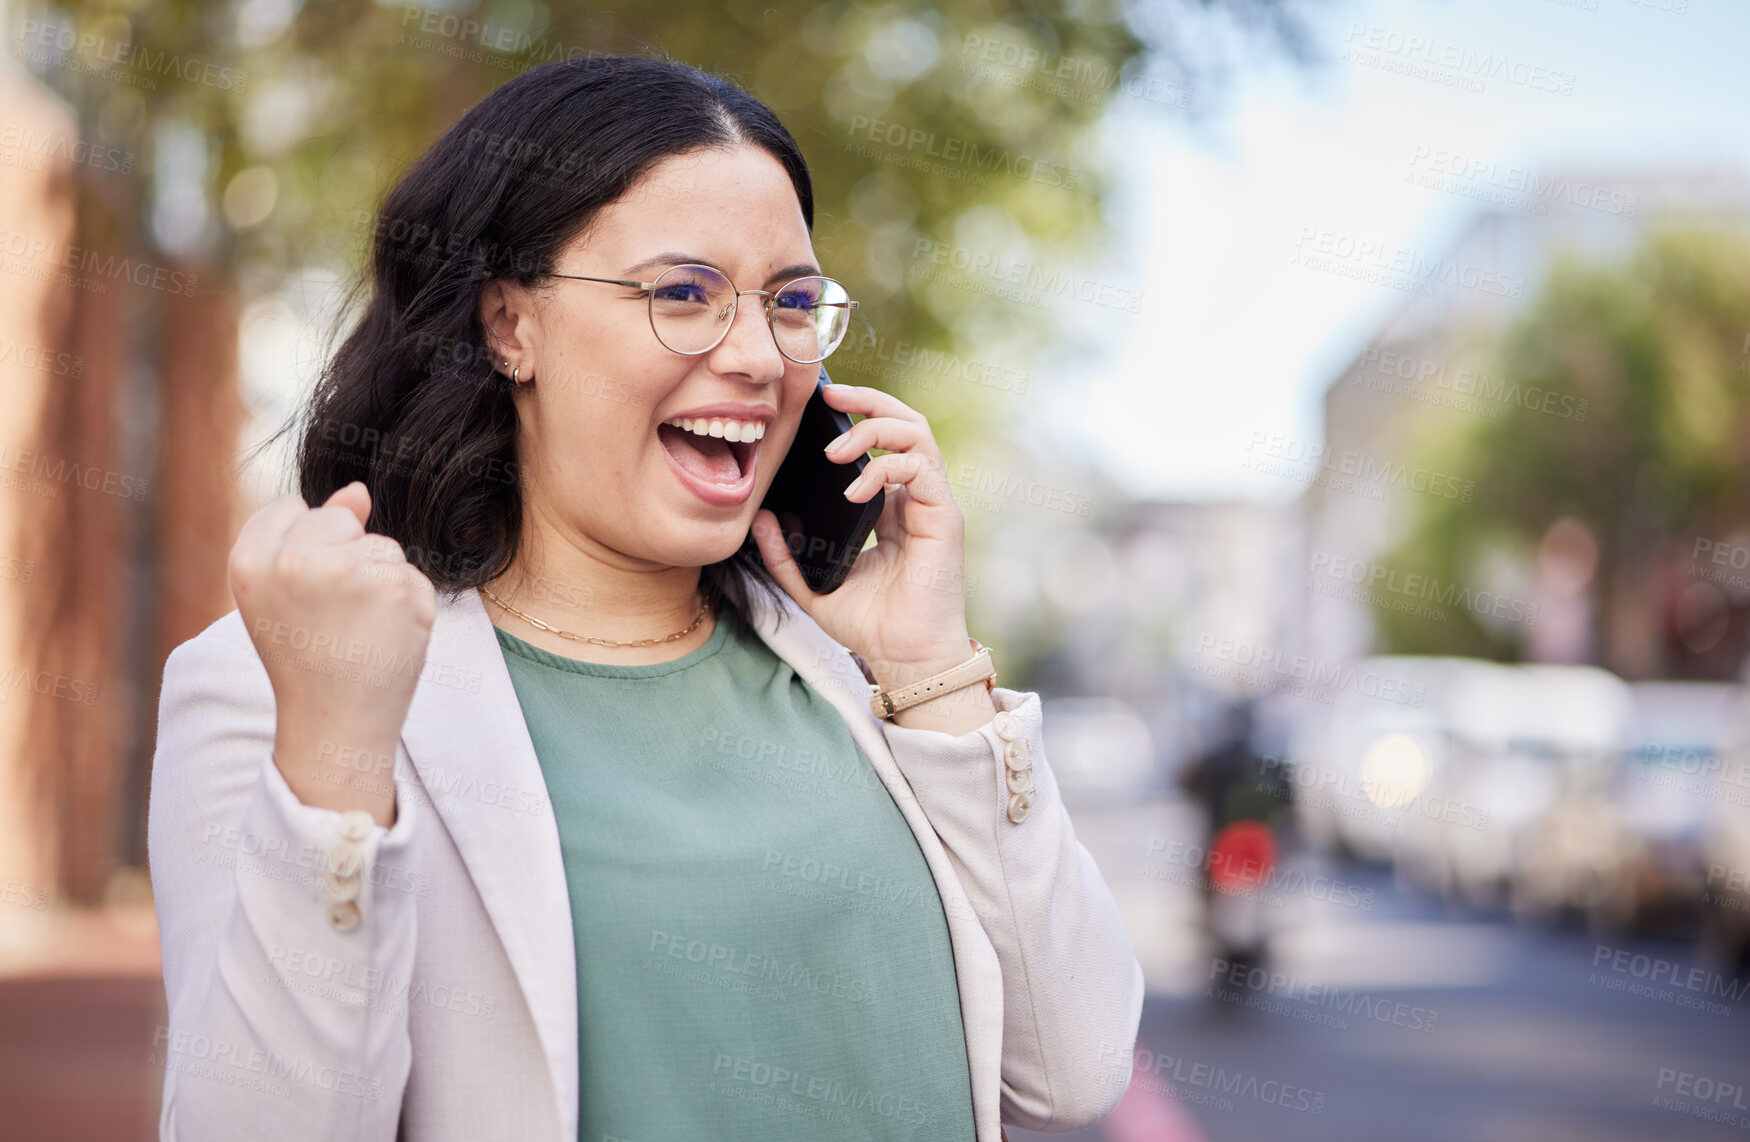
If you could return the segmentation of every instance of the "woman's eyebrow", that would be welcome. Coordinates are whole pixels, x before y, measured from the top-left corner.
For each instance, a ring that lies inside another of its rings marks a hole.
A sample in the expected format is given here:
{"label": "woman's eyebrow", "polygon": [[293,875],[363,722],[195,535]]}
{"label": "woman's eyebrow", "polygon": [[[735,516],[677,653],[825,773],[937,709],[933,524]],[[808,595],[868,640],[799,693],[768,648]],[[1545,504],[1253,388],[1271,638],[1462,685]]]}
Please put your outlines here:
{"label": "woman's eyebrow", "polygon": [[[679,252],[667,252],[643,260],[625,269],[624,273],[629,277],[634,277],[658,266],[671,266],[687,264],[705,265],[729,276],[722,268],[706,258]],[[820,275],[820,269],[811,263],[798,263],[777,270],[766,280],[765,285],[789,281],[799,277]]]}
{"label": "woman's eyebrow", "polygon": [[810,276],[819,276],[821,271],[811,263],[801,263],[785,267],[777,271],[767,279],[767,285],[789,281],[799,277]]}
{"label": "woman's eyebrow", "polygon": [[637,276],[657,266],[671,266],[685,264],[703,264],[722,271],[708,260],[697,256],[675,252],[668,252],[648,258],[628,267],[623,271],[629,276]]}

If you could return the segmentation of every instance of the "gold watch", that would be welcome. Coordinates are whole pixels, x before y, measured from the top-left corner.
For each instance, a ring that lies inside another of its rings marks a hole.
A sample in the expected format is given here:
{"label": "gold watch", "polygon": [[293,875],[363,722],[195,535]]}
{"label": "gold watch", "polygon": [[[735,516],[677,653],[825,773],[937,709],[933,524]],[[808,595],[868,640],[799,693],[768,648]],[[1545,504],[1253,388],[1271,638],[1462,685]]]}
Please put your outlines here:
{"label": "gold watch", "polygon": [[993,692],[996,673],[989,649],[973,638],[968,638],[975,652],[970,659],[950,669],[890,691],[883,691],[878,684],[871,684],[870,708],[877,718],[886,719],[898,712],[949,692],[982,681],[988,693]]}

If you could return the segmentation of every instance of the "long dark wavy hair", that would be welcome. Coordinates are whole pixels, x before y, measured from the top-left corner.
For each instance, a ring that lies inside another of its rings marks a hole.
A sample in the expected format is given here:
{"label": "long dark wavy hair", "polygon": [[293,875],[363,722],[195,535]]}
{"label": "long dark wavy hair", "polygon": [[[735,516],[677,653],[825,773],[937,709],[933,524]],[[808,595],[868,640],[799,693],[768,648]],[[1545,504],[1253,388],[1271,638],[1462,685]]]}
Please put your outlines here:
{"label": "long dark wavy hair", "polygon": [[[326,366],[306,408],[296,461],[301,496],[314,506],[355,479],[365,482],[372,500],[369,530],[393,537],[442,593],[455,595],[501,576],[517,553],[523,517],[516,450],[516,418],[509,379],[498,373],[478,317],[478,297],[488,276],[532,286],[546,285],[559,251],[654,165],[672,155],[744,143],[770,152],[789,174],[810,232],[815,215],[810,174],[795,139],[765,104],[726,80],[673,61],[612,55],[559,61],[531,69],[493,91],[472,108],[403,175],[385,198],[375,222],[369,260],[352,296],[365,298],[361,317]],[[781,596],[750,535],[732,557],[701,569],[701,592],[713,606],[727,601],[732,624],[747,630],[751,590]]]}

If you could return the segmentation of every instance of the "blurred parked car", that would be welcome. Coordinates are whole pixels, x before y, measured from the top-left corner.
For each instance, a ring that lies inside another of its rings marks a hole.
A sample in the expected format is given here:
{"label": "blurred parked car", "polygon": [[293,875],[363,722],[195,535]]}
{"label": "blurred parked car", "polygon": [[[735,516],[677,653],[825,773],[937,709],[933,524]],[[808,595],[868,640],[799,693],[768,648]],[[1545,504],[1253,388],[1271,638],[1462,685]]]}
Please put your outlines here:
{"label": "blurred parked car", "polygon": [[1445,699],[1455,689],[1455,677],[1489,665],[1458,658],[1412,656],[1376,656],[1355,661],[1349,684],[1337,687],[1329,707],[1311,703],[1287,740],[1297,830],[1309,848],[1373,862],[1390,862],[1397,854],[1404,818],[1429,781],[1444,769],[1449,746]]}
{"label": "blurred parked car", "polygon": [[1515,905],[1522,912],[1580,911],[1595,931],[1690,930],[1703,885],[1703,839],[1709,775],[1720,770],[1722,746],[1742,689],[1727,683],[1645,682],[1628,686],[1629,705],[1619,747],[1609,752],[1602,765],[1570,772],[1558,798],[1527,837],[1516,878]]}
{"label": "blurred parked car", "polygon": [[1699,956],[1717,970],[1740,977],[1750,975],[1750,691],[1741,690],[1722,735],[1718,769],[1705,784],[1702,833],[1703,878],[1698,929]]}
{"label": "blurred parked car", "polygon": [[1400,843],[1399,871],[1412,883],[1435,889],[1449,900],[1477,907],[1497,907],[1511,902],[1517,877],[1543,845],[1543,824],[1568,787],[1596,779],[1588,776],[1610,765],[1630,708],[1627,685],[1613,673],[1591,666],[1477,664],[1485,667],[1454,676],[1452,689],[1442,702],[1450,743],[1446,765],[1434,774],[1419,805],[1407,820]]}

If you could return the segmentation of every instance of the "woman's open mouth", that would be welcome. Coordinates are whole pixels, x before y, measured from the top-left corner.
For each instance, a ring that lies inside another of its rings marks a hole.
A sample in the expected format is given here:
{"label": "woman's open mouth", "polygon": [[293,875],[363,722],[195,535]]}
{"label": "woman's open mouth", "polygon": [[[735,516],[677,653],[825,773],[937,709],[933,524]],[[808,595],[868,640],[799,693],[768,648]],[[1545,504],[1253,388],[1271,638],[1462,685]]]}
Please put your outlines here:
{"label": "woman's open mouth", "polygon": [[677,417],[659,424],[657,432],[664,449],[682,482],[700,498],[716,506],[737,506],[746,500],[752,488],[760,442],[766,432],[766,423],[759,421],[745,421],[728,418],[689,418]]}

